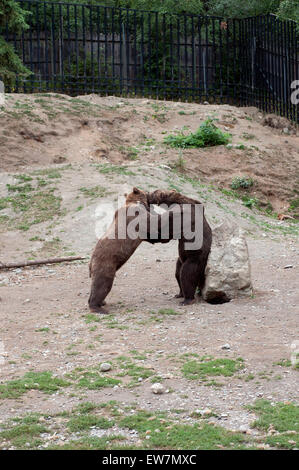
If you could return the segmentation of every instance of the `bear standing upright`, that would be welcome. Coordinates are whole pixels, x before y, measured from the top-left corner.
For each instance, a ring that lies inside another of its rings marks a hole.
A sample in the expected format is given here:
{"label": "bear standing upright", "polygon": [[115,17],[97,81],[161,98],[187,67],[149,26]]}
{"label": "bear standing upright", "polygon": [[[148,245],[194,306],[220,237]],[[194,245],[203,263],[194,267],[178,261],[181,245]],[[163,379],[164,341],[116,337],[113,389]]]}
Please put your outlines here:
{"label": "bear standing upright", "polygon": [[116,272],[130,257],[135,251],[142,241],[138,236],[136,239],[122,238],[119,237],[119,228],[118,221],[120,217],[124,217],[127,224],[135,217],[127,217],[127,208],[142,204],[148,210],[149,208],[147,198],[147,193],[137,188],[133,188],[133,191],[128,195],[126,195],[126,201],[124,205],[115,212],[113,221],[107,231],[98,241],[92,255],[89,267],[90,276],[92,281],[90,296],[88,301],[90,310],[97,313],[108,313],[101,307],[105,304],[104,300],[111,290]]}
{"label": "bear standing upright", "polygon": [[[179,247],[178,245],[179,256],[177,260],[175,276],[179,286],[179,294],[176,295],[177,298],[184,298],[182,305],[188,305],[194,303],[195,293],[198,286],[201,291],[205,282],[205,270],[212,243],[212,231],[203,212],[202,225],[199,229],[203,230],[203,242],[201,248],[197,250],[189,250],[185,249],[185,245],[186,239],[182,236],[179,240]],[[192,199],[172,190],[170,191],[156,190],[148,195],[148,200],[149,204],[155,204],[159,205],[164,204],[168,206],[174,204],[182,206],[184,204],[192,206],[201,204],[199,201]],[[156,240],[149,240],[153,243],[162,242],[161,238]]]}
{"label": "bear standing upright", "polygon": [[[104,235],[98,241],[92,255],[89,267],[90,276],[92,280],[90,296],[88,301],[90,310],[97,313],[108,313],[101,307],[105,304],[104,300],[111,290],[116,272],[131,256],[135,251],[142,241],[150,241],[150,235],[147,234],[147,229],[151,224],[151,217],[156,218],[161,226],[164,217],[149,211],[148,193],[134,187],[132,192],[126,196],[126,201],[124,205],[115,212],[114,218],[112,223]],[[139,221],[145,222],[144,230],[137,223],[138,231],[134,232],[135,226],[130,234],[130,237],[127,230],[129,225],[136,217],[136,211],[140,216]],[[170,240],[162,240],[164,244]]]}

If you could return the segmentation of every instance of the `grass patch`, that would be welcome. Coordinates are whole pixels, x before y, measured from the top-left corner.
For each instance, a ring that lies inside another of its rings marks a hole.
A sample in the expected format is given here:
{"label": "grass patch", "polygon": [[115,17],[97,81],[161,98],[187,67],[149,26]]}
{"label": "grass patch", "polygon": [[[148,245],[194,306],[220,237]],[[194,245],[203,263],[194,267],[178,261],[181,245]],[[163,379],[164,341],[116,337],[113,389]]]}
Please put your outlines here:
{"label": "grass patch", "polygon": [[[217,359],[210,357],[203,357],[198,360],[193,360],[185,362],[182,367],[182,372],[185,378],[192,380],[196,380],[207,381],[208,377],[219,376],[229,377],[234,375],[239,370],[244,367],[243,363],[243,359],[239,358],[235,360],[223,358]],[[211,385],[215,385],[212,381]]]}
{"label": "grass patch", "polygon": [[105,196],[108,194],[107,189],[101,186],[94,186],[96,187],[88,188],[83,187],[79,189],[85,197],[93,199],[96,198],[100,198]]}
{"label": "grass patch", "polygon": [[179,424],[167,419],[166,413],[152,413],[142,410],[130,416],[127,416],[120,421],[119,426],[137,430],[143,437],[147,436],[149,438],[144,446],[153,449],[178,449],[182,450],[193,449],[237,449],[245,447],[246,441],[243,435],[239,433],[235,433],[216,426],[204,423],[200,425],[196,424],[192,425]]}
{"label": "grass patch", "polygon": [[121,356],[116,359],[119,367],[121,371],[118,374],[118,376],[130,376],[131,380],[128,385],[130,387],[138,385],[138,379],[140,378],[143,380],[150,377],[155,374],[151,369],[144,367],[141,365],[137,364],[130,358],[125,356]]}
{"label": "grass patch", "polygon": [[132,430],[136,430],[140,433],[144,434],[148,431],[154,431],[155,429],[159,429],[163,426],[169,426],[170,422],[165,419],[166,414],[162,412],[157,412],[156,414],[143,410],[138,411],[138,412],[124,418],[120,421],[119,425]]}
{"label": "grass patch", "polygon": [[125,437],[120,435],[109,435],[101,438],[95,437],[84,437],[80,439],[76,440],[72,440],[60,446],[56,446],[48,447],[49,450],[105,450],[111,448],[111,443],[115,441],[120,441],[125,439]]}
{"label": "grass patch", "polygon": [[21,423],[11,426],[5,425],[10,428],[4,430],[0,432],[0,437],[4,440],[9,441],[9,447],[12,446],[15,448],[24,448],[28,449],[31,448],[35,448],[41,444],[42,440],[37,438],[43,433],[48,433],[49,431],[45,426],[38,423],[38,415],[35,420],[29,416],[30,419],[26,422],[26,418],[23,419]]}
{"label": "grass patch", "polygon": [[70,383],[62,379],[57,377],[53,377],[53,373],[48,371],[43,372],[29,372],[25,374],[22,378],[9,381],[0,385],[0,399],[11,398],[18,398],[29,390],[37,390],[41,391],[45,393],[53,393],[57,391],[62,387],[70,386]]}
{"label": "grass patch", "polygon": [[164,319],[169,316],[177,316],[182,314],[170,308],[163,308],[165,309],[160,309],[156,312],[157,311],[150,311],[149,314],[150,314],[149,321],[152,322],[163,322]]}
{"label": "grass patch", "polygon": [[206,424],[201,425],[203,426],[193,425],[187,425],[175,424],[169,429],[163,429],[158,433],[151,433],[149,441],[151,448],[190,450],[192,449],[197,450],[226,449],[242,449],[246,448],[246,442],[244,436],[240,433],[234,433],[217,426]]}
{"label": "grass patch", "polygon": [[246,407],[260,417],[252,423],[252,427],[266,431],[273,430],[277,432],[266,438],[266,443],[272,446],[290,449],[297,448],[299,447],[299,406],[293,403],[280,403],[272,404],[268,401],[263,399],[261,400],[257,400],[253,406]]}
{"label": "grass patch", "polygon": [[[27,230],[31,227],[29,226],[50,220],[56,216],[62,214],[61,209],[61,198],[54,194],[55,188],[49,188],[46,190],[40,191],[40,180],[32,178],[26,175],[17,175],[18,183],[13,185],[7,183],[8,196],[0,199],[0,210],[9,207],[10,207],[16,215],[12,218],[8,218],[5,222],[6,228],[13,229]],[[31,181],[29,184],[27,180]]]}
{"label": "grass patch", "polygon": [[182,132],[176,135],[170,135],[164,138],[164,143],[174,148],[186,148],[191,147],[196,148],[213,146],[226,144],[230,141],[231,135],[223,132],[215,126],[212,119],[207,119],[201,124],[199,128],[195,133],[191,133],[186,135]]}
{"label": "grass patch", "polygon": [[130,170],[127,169],[127,166],[120,166],[108,164],[104,164],[100,165],[96,165],[96,167],[99,172],[103,174],[121,175],[130,176],[135,175],[135,173]]}
{"label": "grass patch", "polygon": [[86,323],[88,324],[94,322],[100,322],[100,317],[97,315],[90,313],[87,314],[83,316],[83,317]]}
{"label": "grass patch", "polygon": [[106,387],[112,387],[121,383],[121,381],[112,377],[107,376],[107,372],[104,376],[99,370],[100,365],[96,367],[86,370],[81,368],[77,368],[72,372],[65,376],[75,382],[75,385],[80,388],[85,388],[90,390],[94,390]]}
{"label": "grass patch", "polygon": [[76,432],[85,430],[90,428],[94,426],[101,429],[107,429],[113,426],[114,423],[103,417],[92,414],[83,414],[70,418],[67,424],[68,429],[72,432]]}

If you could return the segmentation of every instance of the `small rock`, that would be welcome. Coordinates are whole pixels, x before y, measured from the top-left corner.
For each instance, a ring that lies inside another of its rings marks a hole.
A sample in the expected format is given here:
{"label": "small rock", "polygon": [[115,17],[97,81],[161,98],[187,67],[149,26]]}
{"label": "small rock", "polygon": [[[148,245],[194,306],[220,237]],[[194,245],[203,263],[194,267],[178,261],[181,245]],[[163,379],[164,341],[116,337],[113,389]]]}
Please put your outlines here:
{"label": "small rock", "polygon": [[248,430],[246,425],[242,425],[239,427],[239,431],[243,433],[247,433],[247,429]]}
{"label": "small rock", "polygon": [[153,392],[155,394],[163,394],[165,390],[163,385],[160,383],[156,383],[151,386],[152,393]]}
{"label": "small rock", "polygon": [[230,349],[230,345],[227,343],[223,345],[222,344],[221,349],[225,350],[229,350]]}
{"label": "small rock", "polygon": [[288,269],[293,268],[293,265],[289,264],[289,265],[284,266],[284,269]]}
{"label": "small rock", "polygon": [[111,370],[111,364],[109,363],[102,363],[100,366],[100,370],[101,372],[105,372]]}

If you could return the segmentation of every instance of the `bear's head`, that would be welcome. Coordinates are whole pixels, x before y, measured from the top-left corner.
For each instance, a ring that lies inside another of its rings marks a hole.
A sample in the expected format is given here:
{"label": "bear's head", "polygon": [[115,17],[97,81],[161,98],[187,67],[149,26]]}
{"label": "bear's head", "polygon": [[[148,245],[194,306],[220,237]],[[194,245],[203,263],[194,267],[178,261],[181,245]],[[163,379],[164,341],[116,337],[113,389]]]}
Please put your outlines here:
{"label": "bear's head", "polygon": [[151,204],[159,205],[163,203],[166,203],[167,205],[167,200],[169,197],[170,196],[175,194],[175,193],[179,194],[174,190],[168,191],[164,191],[159,189],[147,194],[148,195],[148,203]]}
{"label": "bear's head", "polygon": [[127,194],[125,194],[126,200],[126,204],[137,204],[139,203],[145,205],[147,208],[149,203],[148,200],[148,195],[150,194],[138,188],[134,187],[131,193]]}

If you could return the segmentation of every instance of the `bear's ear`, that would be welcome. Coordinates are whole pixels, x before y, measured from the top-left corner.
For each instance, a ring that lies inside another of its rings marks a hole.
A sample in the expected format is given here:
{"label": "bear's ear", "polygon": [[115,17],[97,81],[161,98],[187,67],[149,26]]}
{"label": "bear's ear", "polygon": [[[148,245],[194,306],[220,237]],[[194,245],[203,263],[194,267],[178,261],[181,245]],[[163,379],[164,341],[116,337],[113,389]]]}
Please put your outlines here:
{"label": "bear's ear", "polygon": [[124,193],[124,197],[127,197],[127,193]]}
{"label": "bear's ear", "polygon": [[133,189],[133,193],[136,194],[140,194],[141,191],[137,188],[135,186]]}

